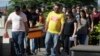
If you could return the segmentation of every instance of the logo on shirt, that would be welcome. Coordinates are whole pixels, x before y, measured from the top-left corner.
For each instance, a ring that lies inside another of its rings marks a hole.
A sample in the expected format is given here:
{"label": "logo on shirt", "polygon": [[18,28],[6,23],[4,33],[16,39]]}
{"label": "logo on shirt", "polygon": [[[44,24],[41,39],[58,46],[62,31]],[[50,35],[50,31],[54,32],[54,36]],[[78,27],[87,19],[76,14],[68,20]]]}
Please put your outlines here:
{"label": "logo on shirt", "polygon": [[58,17],[54,16],[53,16],[51,20],[55,22],[59,21],[58,20]]}

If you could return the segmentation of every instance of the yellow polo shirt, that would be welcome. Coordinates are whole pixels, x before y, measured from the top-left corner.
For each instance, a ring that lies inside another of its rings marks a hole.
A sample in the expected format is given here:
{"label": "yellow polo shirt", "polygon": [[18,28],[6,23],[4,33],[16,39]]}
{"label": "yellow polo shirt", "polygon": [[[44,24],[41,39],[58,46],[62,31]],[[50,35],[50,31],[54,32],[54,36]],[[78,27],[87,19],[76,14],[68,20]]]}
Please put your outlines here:
{"label": "yellow polo shirt", "polygon": [[63,13],[56,13],[53,11],[49,13],[47,17],[46,22],[49,22],[47,31],[53,33],[58,34],[60,32],[61,28],[61,27],[64,23],[64,17]]}

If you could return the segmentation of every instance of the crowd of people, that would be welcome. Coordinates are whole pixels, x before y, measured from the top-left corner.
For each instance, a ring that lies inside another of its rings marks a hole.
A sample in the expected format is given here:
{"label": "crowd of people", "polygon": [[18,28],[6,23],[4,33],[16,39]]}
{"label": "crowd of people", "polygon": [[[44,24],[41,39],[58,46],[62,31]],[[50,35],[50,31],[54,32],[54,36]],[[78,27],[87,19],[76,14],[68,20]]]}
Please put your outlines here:
{"label": "crowd of people", "polygon": [[[70,7],[64,7],[59,3],[55,3],[54,5],[53,3],[53,8],[46,17],[43,15],[44,11],[39,8],[30,7],[32,8],[26,8],[26,6],[23,6],[21,9],[19,6],[15,6],[15,8],[14,12],[13,12],[9,15],[5,24],[5,28],[4,37],[9,37],[8,32],[7,30],[10,24],[12,23],[12,39],[14,44],[13,44],[15,55],[11,55],[14,56],[25,56],[24,52],[25,53],[35,55],[36,52],[35,52],[38,47],[37,43],[38,44],[40,43],[36,42],[39,40],[37,39],[30,39],[26,37],[28,33],[29,29],[30,28],[38,26],[41,26],[41,28],[45,34],[45,39],[44,37],[43,43],[45,44],[46,54],[42,56],[65,56],[70,55],[70,48],[73,46],[80,45],[78,44],[84,45],[88,45],[88,40],[90,32],[92,32],[95,25],[99,23],[100,19],[100,13],[96,10],[98,9],[94,7],[92,11],[93,12],[90,12],[88,7],[86,6],[82,6],[78,5]],[[66,55],[61,55],[61,53],[62,51],[66,53]],[[30,40],[32,41],[32,45],[30,47]],[[60,48],[63,47],[63,49]]]}

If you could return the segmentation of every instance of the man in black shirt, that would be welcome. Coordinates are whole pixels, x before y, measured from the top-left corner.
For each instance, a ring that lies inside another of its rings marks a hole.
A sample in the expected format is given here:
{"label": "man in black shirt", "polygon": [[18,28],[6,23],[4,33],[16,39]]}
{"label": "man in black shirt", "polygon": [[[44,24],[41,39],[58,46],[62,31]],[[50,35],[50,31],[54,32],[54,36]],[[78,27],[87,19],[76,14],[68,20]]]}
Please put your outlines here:
{"label": "man in black shirt", "polygon": [[[31,10],[29,7],[27,10],[26,6],[23,6],[22,10],[24,14],[25,13],[27,17],[28,22],[27,20],[28,28],[30,28],[30,24],[29,21],[30,21],[32,17]],[[30,48],[30,39],[26,37],[25,40],[26,44],[25,42],[26,46],[26,51],[28,55],[32,55]]]}

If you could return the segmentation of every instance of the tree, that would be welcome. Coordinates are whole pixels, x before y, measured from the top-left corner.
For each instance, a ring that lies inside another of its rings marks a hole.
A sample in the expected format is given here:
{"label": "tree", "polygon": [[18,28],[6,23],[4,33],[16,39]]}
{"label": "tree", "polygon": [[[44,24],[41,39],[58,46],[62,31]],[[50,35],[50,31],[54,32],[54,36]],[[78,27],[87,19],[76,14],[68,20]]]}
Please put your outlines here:
{"label": "tree", "polygon": [[88,5],[92,5],[90,4],[96,5],[96,0],[12,0],[9,2],[13,5],[20,5],[20,6],[24,4],[26,5],[27,4],[30,6],[37,5],[41,5],[43,3],[49,5],[47,4],[52,4],[54,2],[60,2],[66,5],[71,5],[75,4],[79,3],[77,4]]}

